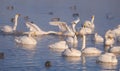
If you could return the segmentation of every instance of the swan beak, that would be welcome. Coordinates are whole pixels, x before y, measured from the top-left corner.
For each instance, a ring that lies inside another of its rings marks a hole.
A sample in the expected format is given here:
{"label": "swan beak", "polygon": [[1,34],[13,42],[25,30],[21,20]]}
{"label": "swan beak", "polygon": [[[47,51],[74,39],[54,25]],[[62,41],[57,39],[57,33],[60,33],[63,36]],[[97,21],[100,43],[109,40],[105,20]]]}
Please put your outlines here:
{"label": "swan beak", "polygon": [[91,18],[94,18],[95,16],[93,14]]}
{"label": "swan beak", "polygon": [[16,14],[16,16],[21,16],[21,14]]}

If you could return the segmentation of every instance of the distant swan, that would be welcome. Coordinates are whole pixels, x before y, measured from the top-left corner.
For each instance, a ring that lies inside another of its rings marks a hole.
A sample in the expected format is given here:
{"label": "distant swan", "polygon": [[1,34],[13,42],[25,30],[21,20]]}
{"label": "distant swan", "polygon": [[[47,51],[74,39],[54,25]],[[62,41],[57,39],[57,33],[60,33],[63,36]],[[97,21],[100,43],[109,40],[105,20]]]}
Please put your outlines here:
{"label": "distant swan", "polygon": [[104,38],[96,33],[95,32],[94,37],[95,43],[100,43],[104,42]]}
{"label": "distant swan", "polygon": [[74,48],[67,48],[69,49],[65,49],[62,53],[63,56],[70,57],[80,57],[81,55],[81,51],[78,50]]}
{"label": "distant swan", "polygon": [[88,55],[97,55],[101,54],[102,51],[94,47],[87,47],[86,49],[86,36],[84,34],[83,37],[84,48],[81,49],[83,54]]}
{"label": "distant swan", "polygon": [[25,45],[23,44],[27,45],[25,44],[30,45],[36,45],[37,43],[37,42],[32,36],[31,38],[31,34],[30,32],[28,36],[23,36],[15,37],[15,42],[19,44],[22,44]]}
{"label": "distant swan", "polygon": [[21,14],[16,14],[15,17],[15,22],[13,27],[12,27],[8,25],[3,26],[1,29],[2,32],[7,33],[14,33],[12,32],[16,31],[17,24],[18,18],[20,15]]}
{"label": "distant swan", "polygon": [[[65,49],[62,53],[63,56],[70,57],[80,57],[81,55],[81,51],[76,49],[75,47],[74,49],[74,46],[69,46],[69,48]],[[75,44],[73,43],[76,42],[77,39],[76,38],[76,34],[75,37],[71,37],[72,39],[70,40],[74,41],[71,43],[70,41],[68,44],[73,44],[71,45]],[[86,43],[83,43],[82,48],[84,48],[84,44]],[[68,41],[67,40],[67,42],[68,42]],[[75,39],[75,40],[74,40],[74,39]]]}
{"label": "distant swan", "polygon": [[68,48],[68,46],[66,42],[67,41],[60,41],[53,44],[51,44],[50,43],[49,48],[59,50],[64,50]]}
{"label": "distant swan", "polygon": [[102,54],[98,57],[97,62],[103,63],[107,63],[111,64],[116,65],[118,61],[117,56],[116,58],[115,54],[111,53],[105,53],[103,54]]}
{"label": "distant swan", "polygon": [[41,29],[35,24],[30,22],[26,22],[26,26],[30,29],[28,30],[33,33],[32,35],[36,36],[48,34],[58,34],[58,32],[52,31],[46,31],[48,32],[41,30],[43,29]]}
{"label": "distant swan", "polygon": [[120,46],[113,46],[110,48],[110,52],[113,53],[120,53]]}

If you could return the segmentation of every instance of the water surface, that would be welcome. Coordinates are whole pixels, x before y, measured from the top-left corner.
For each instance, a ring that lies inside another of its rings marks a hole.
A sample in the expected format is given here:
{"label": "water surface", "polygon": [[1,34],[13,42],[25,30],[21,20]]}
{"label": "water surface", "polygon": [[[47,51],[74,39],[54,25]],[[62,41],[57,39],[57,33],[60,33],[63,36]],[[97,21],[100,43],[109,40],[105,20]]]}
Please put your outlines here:
{"label": "water surface", "polygon": [[[67,22],[70,25],[73,20],[74,20],[73,15],[74,13],[78,13],[80,16],[81,21],[80,22],[77,26],[78,30],[80,28],[81,24],[83,24],[85,20],[90,20],[91,15],[95,15],[95,21],[94,21],[96,28],[95,26],[95,31],[99,33],[100,35],[104,36],[105,32],[109,29],[113,29],[115,27],[119,24],[120,24],[120,1],[118,0],[69,0],[1,0],[0,5],[0,26],[6,25],[7,24],[12,26],[14,24],[11,22],[11,18],[13,18],[16,13],[22,14],[19,18],[17,30],[23,31],[27,31],[27,29],[25,26],[25,22],[27,21],[31,21],[35,23],[42,29],[45,31],[51,30],[58,31],[58,27],[51,26],[48,24],[51,20],[51,18],[59,17],[61,21]],[[87,56],[86,58],[85,56],[77,58],[66,58],[61,56],[61,52],[57,51],[54,51],[48,48],[48,45],[56,42],[63,39],[63,37],[52,35],[40,36],[42,37],[37,38],[38,44],[35,46],[27,46],[19,45],[14,42],[14,36],[8,36],[0,35],[0,52],[4,52],[5,56],[4,59],[0,59],[0,71],[112,71],[110,70],[115,71],[119,70],[120,66],[120,62],[115,66],[111,65],[107,65],[97,64],[96,62],[97,56],[93,57]],[[88,37],[87,44],[87,46],[95,46],[100,49],[103,50],[103,44],[92,44],[95,42],[91,42],[91,37]],[[44,64],[47,60],[51,61],[52,65],[52,67],[48,68],[45,67]],[[80,49],[81,45],[81,39],[80,37],[78,38],[79,42],[78,49]],[[117,57],[119,61],[120,59],[119,54]]]}

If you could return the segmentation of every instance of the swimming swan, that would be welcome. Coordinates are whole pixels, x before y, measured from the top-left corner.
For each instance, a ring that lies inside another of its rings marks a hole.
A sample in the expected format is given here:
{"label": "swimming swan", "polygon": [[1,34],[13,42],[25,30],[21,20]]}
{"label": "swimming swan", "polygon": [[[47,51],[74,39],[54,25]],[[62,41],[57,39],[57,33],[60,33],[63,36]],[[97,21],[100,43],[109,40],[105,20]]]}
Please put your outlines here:
{"label": "swimming swan", "polygon": [[111,64],[116,65],[118,61],[117,56],[116,58],[115,54],[111,53],[105,53],[103,54],[102,54],[98,57],[97,62],[103,63],[107,63]]}
{"label": "swimming swan", "polygon": [[8,25],[3,26],[1,29],[2,32],[7,33],[14,33],[12,32],[16,31],[16,29],[18,22],[18,18],[20,15],[21,14],[16,14],[15,17],[15,22],[13,27]]}
{"label": "swimming swan", "polygon": [[37,41],[32,37],[31,36],[31,32],[27,35],[29,36],[23,36],[15,37],[15,42],[19,44],[23,44],[24,46],[24,44],[31,45],[36,45],[37,43]]}
{"label": "swimming swan", "polygon": [[96,33],[95,32],[94,37],[95,43],[100,43],[104,42],[104,38]]}
{"label": "swimming swan", "polygon": [[101,54],[102,51],[94,47],[86,47],[86,37],[87,36],[83,35],[83,41],[84,45],[83,43],[84,47],[84,48],[81,49],[83,54],[88,55],[97,55]]}
{"label": "swimming swan", "polygon": [[60,41],[53,44],[51,44],[50,43],[49,48],[59,50],[64,50],[68,48],[68,46],[66,42],[67,41]]}
{"label": "swimming swan", "polygon": [[[82,53],[81,52],[80,50],[77,50],[76,48],[74,48],[74,46],[69,46],[70,47],[64,50],[64,51],[62,52],[62,56],[66,56],[66,57],[80,57]],[[71,43],[73,45],[74,43],[77,39],[76,39],[76,34],[75,37],[71,37],[71,38],[74,38],[72,39],[73,43]],[[86,44],[83,42],[82,48],[84,48],[84,44]],[[75,40],[74,39],[75,39]],[[69,44],[70,44],[70,43]]]}

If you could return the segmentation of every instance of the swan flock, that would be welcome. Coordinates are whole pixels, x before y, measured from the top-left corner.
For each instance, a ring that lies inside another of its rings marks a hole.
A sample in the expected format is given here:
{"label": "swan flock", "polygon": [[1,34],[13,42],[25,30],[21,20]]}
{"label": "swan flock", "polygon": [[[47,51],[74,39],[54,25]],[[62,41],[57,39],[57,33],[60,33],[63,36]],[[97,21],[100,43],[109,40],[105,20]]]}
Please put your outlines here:
{"label": "swan flock", "polygon": [[[61,41],[56,42],[49,45],[47,46],[51,49],[58,50],[62,50],[61,55],[67,57],[81,57],[81,55],[87,55],[98,54],[98,60],[95,61],[105,63],[110,63],[117,64],[118,61],[116,55],[113,53],[120,53],[120,46],[114,46],[115,40],[117,40],[116,38],[120,36],[120,25],[112,30],[110,30],[106,31],[105,36],[103,36],[103,37],[98,34],[99,33],[95,31],[95,25],[94,21],[95,17],[94,14],[91,18],[91,20],[86,20],[82,25],[79,30],[77,28],[76,30],[76,25],[79,25],[80,21],[80,17],[79,17],[75,20],[73,20],[68,26],[67,22],[63,22],[58,20],[59,21],[51,21],[50,20],[49,25],[58,27],[59,28],[58,30],[60,31],[45,31],[41,29],[38,25],[32,22],[26,22],[25,24],[28,30],[29,31],[22,32],[23,35],[17,36],[15,36],[14,41],[19,44],[26,45],[37,45],[38,41],[35,37],[37,37],[43,35],[54,35],[63,36],[65,39]],[[0,26],[0,30],[2,33],[9,34],[13,34],[17,32],[18,18],[21,15],[17,14],[15,16],[15,22],[13,26],[5,25],[1,27]],[[87,40],[86,38],[90,35],[93,35],[92,39],[93,39],[96,45],[96,43],[105,44],[103,45],[108,46],[104,48],[108,48],[108,51],[102,51],[98,48],[94,46],[90,46],[89,48],[86,44]],[[82,43],[82,45],[79,50],[78,48],[78,44],[81,43]],[[83,40],[80,42],[77,40],[79,39]],[[106,59],[107,57],[107,61]],[[78,38],[79,37],[81,38]]]}

